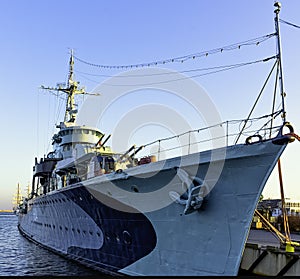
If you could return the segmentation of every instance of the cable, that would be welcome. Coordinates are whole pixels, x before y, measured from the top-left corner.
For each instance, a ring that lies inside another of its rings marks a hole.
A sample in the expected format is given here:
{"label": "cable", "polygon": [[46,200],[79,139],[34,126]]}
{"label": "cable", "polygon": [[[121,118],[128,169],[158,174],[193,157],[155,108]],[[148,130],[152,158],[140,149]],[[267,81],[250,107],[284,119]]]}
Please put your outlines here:
{"label": "cable", "polygon": [[84,75],[99,77],[112,78],[110,77],[117,78],[124,78],[135,77],[133,78],[140,77],[155,76],[172,75],[180,73],[188,73],[192,72],[205,71],[217,69],[228,68],[236,66],[244,66],[245,63],[252,63],[265,62],[271,59],[276,58],[276,56],[272,56],[267,58],[258,60],[252,62],[236,63],[238,64],[223,65],[205,68],[199,68],[186,70],[173,72],[175,71],[169,72],[160,73],[146,74],[139,74],[125,75],[127,76],[121,75],[113,75],[95,74],[89,73],[76,70],[74,71],[77,73]]}
{"label": "cable", "polygon": [[[264,90],[264,89],[268,82],[275,67],[279,62],[279,60],[276,60],[266,80],[256,100],[247,118],[248,119],[250,120],[250,117],[254,110]],[[248,120],[246,120],[242,129],[235,142],[236,145],[238,141],[243,132],[244,128],[245,128]]]}
{"label": "cable", "polygon": [[155,66],[163,64],[178,62],[176,63],[182,63],[188,60],[206,56],[210,54],[221,53],[224,51],[230,51],[235,49],[239,49],[243,46],[252,45],[257,45],[267,40],[276,35],[275,33],[272,33],[267,35],[241,42],[229,45],[214,49],[210,50],[178,57],[166,59],[162,60],[136,64],[126,65],[109,65],[97,64],[86,61],[76,56],[74,56],[75,59],[87,65],[100,68],[115,69],[123,69]]}
{"label": "cable", "polygon": [[299,28],[300,30],[300,26],[286,21],[281,19],[279,19],[280,22],[291,26],[297,28]]}
{"label": "cable", "polygon": [[147,86],[161,84],[172,82],[174,82],[188,79],[193,78],[204,76],[221,72],[226,71],[237,68],[258,63],[266,62],[277,57],[278,56],[273,56],[267,58],[249,62],[247,62],[236,64],[225,66],[225,67],[218,70],[213,71],[201,74],[193,75],[180,78],[167,80],[155,82],[139,84],[114,84],[103,82],[102,85],[109,86]]}

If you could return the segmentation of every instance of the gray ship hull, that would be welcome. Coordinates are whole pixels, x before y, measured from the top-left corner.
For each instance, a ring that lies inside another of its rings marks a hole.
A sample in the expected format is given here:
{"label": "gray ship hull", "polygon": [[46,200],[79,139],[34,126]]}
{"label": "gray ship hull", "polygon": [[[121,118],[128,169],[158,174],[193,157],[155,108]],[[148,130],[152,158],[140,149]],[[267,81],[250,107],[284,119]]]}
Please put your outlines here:
{"label": "gray ship hull", "polygon": [[[55,252],[97,269],[107,272],[134,275],[237,275],[243,251],[256,205],[267,180],[286,145],[276,145],[271,140],[253,144],[237,145],[214,151],[201,152],[135,167],[126,170],[96,177],[49,193],[29,201],[27,214],[19,213],[19,230],[23,235]],[[199,183],[190,187],[185,181],[195,181],[205,181],[206,193],[199,198],[199,191],[197,198],[188,195],[189,190],[193,191]],[[185,185],[187,190],[184,194],[180,194]],[[148,207],[151,202],[152,209]]]}

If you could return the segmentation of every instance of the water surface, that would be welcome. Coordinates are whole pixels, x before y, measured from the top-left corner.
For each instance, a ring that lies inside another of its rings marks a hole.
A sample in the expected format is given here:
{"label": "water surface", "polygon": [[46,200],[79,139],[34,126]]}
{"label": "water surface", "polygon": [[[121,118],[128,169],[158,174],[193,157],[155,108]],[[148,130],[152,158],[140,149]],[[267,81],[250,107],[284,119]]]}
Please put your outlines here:
{"label": "water surface", "polygon": [[17,215],[6,213],[0,213],[0,276],[61,276],[65,275],[70,276],[78,276],[101,275],[101,273],[87,268],[79,264],[69,260],[67,260],[60,256],[53,253],[29,241],[25,238],[21,236],[17,228]]}

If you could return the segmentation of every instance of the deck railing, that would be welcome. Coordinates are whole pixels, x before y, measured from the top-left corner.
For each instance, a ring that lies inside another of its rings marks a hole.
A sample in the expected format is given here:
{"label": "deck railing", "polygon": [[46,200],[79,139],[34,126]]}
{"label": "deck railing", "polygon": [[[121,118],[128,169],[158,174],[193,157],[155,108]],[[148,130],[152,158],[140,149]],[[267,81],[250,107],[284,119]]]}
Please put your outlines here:
{"label": "deck railing", "polygon": [[[264,140],[270,138],[275,137],[280,129],[281,125],[273,126],[275,117],[281,113],[277,112],[272,114],[250,119],[225,121],[211,126],[185,132],[181,134],[156,140],[145,145],[143,145],[143,149],[134,157],[139,158],[149,156],[156,156],[156,160],[162,160],[176,156],[181,156],[205,150],[213,149],[237,144],[244,143],[249,136],[259,135]],[[140,146],[136,146],[136,150],[140,148]]]}

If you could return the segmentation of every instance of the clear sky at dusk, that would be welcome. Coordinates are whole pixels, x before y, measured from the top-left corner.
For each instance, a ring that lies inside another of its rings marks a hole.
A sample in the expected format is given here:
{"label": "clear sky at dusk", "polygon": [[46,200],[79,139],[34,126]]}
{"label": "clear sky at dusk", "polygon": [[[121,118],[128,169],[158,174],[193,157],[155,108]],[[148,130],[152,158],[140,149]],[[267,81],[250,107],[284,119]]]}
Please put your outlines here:
{"label": "clear sky at dusk", "polygon": [[[2,0],[0,6],[1,41],[0,46],[1,107],[0,111],[2,135],[0,148],[1,162],[0,209],[11,209],[13,196],[19,181],[23,191],[31,182],[34,157],[41,157],[51,149],[50,140],[57,122],[55,97],[39,89],[40,85],[55,86],[57,82],[65,82],[67,77],[69,53],[71,47],[79,58],[97,64],[113,65],[134,64],[166,59],[209,50],[269,34],[274,32],[274,0],[197,0],[183,1],[175,0],[129,1],[115,0],[110,1],[92,0],[81,1],[59,0],[34,1]],[[271,63],[264,65],[254,65],[217,74],[194,78],[208,93],[220,113],[222,120],[246,118],[272,65]],[[300,30],[284,24],[280,24],[281,31],[284,78],[286,96],[287,119],[293,124],[296,133],[300,134],[299,106],[300,102],[300,56],[299,52],[300,40]],[[216,54],[180,64],[167,64],[163,67],[181,71],[189,69],[251,61],[269,57],[276,53],[275,37],[258,46],[246,46],[238,50]],[[283,176],[287,197],[300,199],[300,174],[299,170],[300,150],[300,143],[296,142],[288,146],[282,158]],[[87,91],[92,91],[104,78],[98,75],[113,75],[121,71],[91,67],[75,60],[76,79],[86,86]],[[300,25],[300,0],[282,0],[281,19]],[[274,172],[268,182],[263,194],[265,198],[279,198],[278,172]],[[270,113],[271,102],[264,113]]]}

